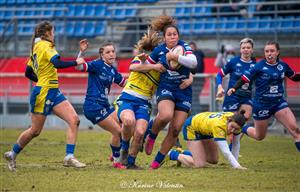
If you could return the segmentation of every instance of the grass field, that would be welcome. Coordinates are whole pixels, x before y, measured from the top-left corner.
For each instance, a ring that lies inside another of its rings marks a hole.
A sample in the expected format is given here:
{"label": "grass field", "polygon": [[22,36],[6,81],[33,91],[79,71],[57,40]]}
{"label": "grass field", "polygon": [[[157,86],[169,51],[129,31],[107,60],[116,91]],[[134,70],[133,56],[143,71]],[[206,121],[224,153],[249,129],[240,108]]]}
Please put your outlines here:
{"label": "grass field", "polygon": [[[125,191],[197,191],[201,192],[212,191],[285,191],[299,191],[300,187],[300,157],[291,138],[284,136],[269,135],[264,141],[258,142],[245,137],[243,138],[241,146],[241,153],[240,164],[248,168],[248,170],[234,170],[221,156],[220,163],[216,166],[212,166],[202,169],[194,169],[182,167],[176,167],[176,163],[172,162],[168,162],[161,168],[157,170],[148,170],[149,163],[153,160],[154,154],[150,157],[144,154],[140,154],[136,163],[146,169],[140,171],[132,170],[116,170],[111,167],[111,163],[107,159],[110,153],[109,143],[110,137],[108,133],[100,131],[90,130],[85,130],[80,132],[76,149],[76,157],[87,164],[87,168],[83,169],[66,168],[62,166],[62,162],[65,151],[65,132],[62,130],[44,130],[40,136],[32,141],[22,152],[18,157],[17,162],[17,172],[9,172],[2,157],[1,160],[1,166],[0,187],[1,191]],[[10,149],[19,134],[23,130],[0,129],[0,150],[1,154]],[[157,144],[159,144],[162,138],[160,135]],[[155,152],[157,151],[159,145],[156,145]]]}

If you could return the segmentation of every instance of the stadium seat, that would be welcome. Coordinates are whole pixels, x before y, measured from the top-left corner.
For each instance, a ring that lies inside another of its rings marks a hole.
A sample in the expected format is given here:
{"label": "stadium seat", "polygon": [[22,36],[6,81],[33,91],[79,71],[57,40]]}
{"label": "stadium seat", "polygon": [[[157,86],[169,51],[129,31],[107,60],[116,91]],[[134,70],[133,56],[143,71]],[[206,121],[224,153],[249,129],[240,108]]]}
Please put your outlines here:
{"label": "stadium seat", "polygon": [[75,5],[71,4],[68,4],[67,7],[68,11],[66,12],[66,16],[69,17],[71,17],[75,15]]}
{"label": "stadium seat", "polygon": [[14,4],[16,3],[16,0],[6,0],[6,4],[11,4],[9,5]]}
{"label": "stadium seat", "polygon": [[294,25],[293,25],[295,33],[296,32],[300,32],[300,15],[299,15],[295,17]]}
{"label": "stadium seat", "polygon": [[237,30],[238,17],[234,17],[236,16],[232,17],[228,17],[227,19],[227,22],[225,24],[225,28],[223,28],[222,32],[226,33],[227,34],[235,34],[235,33]]}
{"label": "stadium seat", "polygon": [[242,17],[238,19],[236,29],[238,29],[234,32],[238,34],[243,34],[247,32],[248,28],[247,27],[247,19],[246,19]]}
{"label": "stadium seat", "polygon": [[93,5],[87,4],[86,6],[85,4],[84,11],[84,16],[86,17],[90,17],[95,16],[95,5]]}
{"label": "stadium seat", "polygon": [[84,32],[85,22],[79,21],[77,21],[76,23],[75,21],[74,30],[73,36],[80,37],[84,36],[85,35]]}
{"label": "stadium seat", "polygon": [[89,37],[93,37],[95,34],[95,22],[86,22],[84,28],[84,36]]}
{"label": "stadium seat", "polygon": [[215,34],[216,30],[216,22],[217,22],[215,17],[208,17],[210,18],[206,18],[206,20],[204,22],[204,31],[203,29],[204,34],[210,34],[208,35]]}
{"label": "stadium seat", "polygon": [[105,17],[106,15],[106,11],[107,13],[106,8],[106,6],[104,5],[96,5],[95,10],[95,16],[98,17]]}
{"label": "stadium seat", "polygon": [[177,3],[176,6],[174,17],[181,18],[187,18],[191,16],[192,16],[193,12],[192,14],[192,8],[190,7],[184,7],[182,6],[189,5],[191,4],[189,3]]}
{"label": "stadium seat", "polygon": [[203,23],[204,19],[198,19],[198,20],[194,22],[193,29],[193,34],[199,35],[203,34],[204,28],[204,21]]}
{"label": "stadium seat", "polygon": [[255,17],[249,19],[247,24],[248,32],[251,33],[257,33],[259,30],[259,17],[255,16]]}
{"label": "stadium seat", "polygon": [[[201,17],[205,16],[203,15],[205,12],[205,7],[199,6],[201,7],[196,7],[192,8],[192,12],[193,16],[197,17]],[[199,5],[198,3],[197,5]]]}
{"label": "stadium seat", "polygon": [[273,30],[275,29],[270,27],[273,26],[273,22],[274,22],[270,16],[263,16],[259,18],[258,32],[263,33],[268,33],[272,31]]}
{"label": "stadium seat", "polygon": [[181,35],[188,35],[192,33],[192,25],[190,21],[188,20],[179,20],[178,23],[179,30]]}
{"label": "stadium seat", "polygon": [[2,5],[6,4],[6,0],[0,0],[0,5]]}
{"label": "stadium seat", "polygon": [[67,23],[66,32],[68,36],[74,36],[75,24],[75,22],[73,21],[68,21]]}
{"label": "stadium seat", "polygon": [[77,17],[83,17],[85,13],[84,6],[83,5],[79,5],[79,4],[75,6],[74,16]]}
{"label": "stadium seat", "polygon": [[104,35],[105,33],[107,24],[106,21],[101,21],[103,22],[96,22],[95,25],[95,34],[96,36],[100,35]]}
{"label": "stadium seat", "polygon": [[[44,10],[42,14],[45,16],[53,16],[54,15],[54,11],[49,9],[50,10]],[[53,4],[48,4],[45,6],[41,6],[44,8],[53,8]]]}
{"label": "stadium seat", "polygon": [[294,25],[293,23],[295,19],[295,17],[293,16],[288,16],[284,17],[279,17],[279,30],[280,32],[291,33],[293,32],[293,25]]}

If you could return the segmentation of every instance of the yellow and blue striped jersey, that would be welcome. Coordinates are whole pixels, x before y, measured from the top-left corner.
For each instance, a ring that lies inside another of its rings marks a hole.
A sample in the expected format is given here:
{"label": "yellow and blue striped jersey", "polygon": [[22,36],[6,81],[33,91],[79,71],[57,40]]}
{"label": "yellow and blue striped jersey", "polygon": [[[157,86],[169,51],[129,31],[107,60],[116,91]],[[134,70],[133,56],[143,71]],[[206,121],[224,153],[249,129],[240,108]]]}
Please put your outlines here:
{"label": "yellow and blue striped jersey", "polygon": [[[143,99],[147,99],[147,100],[151,99],[154,94],[155,93],[159,83],[160,77],[160,72],[153,70],[152,70],[148,72],[131,72],[127,81],[126,85],[123,90],[125,92],[132,95]],[[136,57],[132,60],[131,64],[137,64],[141,63],[140,58]]]}
{"label": "yellow and blue striped jersey", "polygon": [[40,40],[35,43],[32,55],[31,56],[32,60],[31,58],[26,65],[31,66],[37,76],[38,79],[37,86],[44,86],[52,88],[57,88],[58,86],[58,77],[57,70],[51,62],[51,59],[53,59],[60,56],[59,55],[51,42],[43,40]]}
{"label": "yellow and blue striped jersey", "polygon": [[189,131],[197,132],[201,134],[202,135],[210,136],[216,139],[226,139],[227,133],[227,125],[229,117],[233,116],[235,114],[231,112],[204,112],[196,115],[193,118],[190,126],[187,127],[187,129],[191,129]]}

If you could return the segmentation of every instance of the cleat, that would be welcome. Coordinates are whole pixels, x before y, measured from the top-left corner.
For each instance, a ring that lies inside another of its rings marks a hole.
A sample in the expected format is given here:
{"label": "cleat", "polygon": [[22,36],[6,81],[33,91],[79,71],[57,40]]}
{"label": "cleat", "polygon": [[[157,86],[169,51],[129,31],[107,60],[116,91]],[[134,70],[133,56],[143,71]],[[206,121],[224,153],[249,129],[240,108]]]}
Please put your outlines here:
{"label": "cleat", "polygon": [[113,162],[114,159],[112,153],[108,158],[109,161]]}
{"label": "cleat", "polygon": [[152,139],[148,136],[147,135],[145,146],[145,152],[147,155],[151,155],[152,153],[155,142],[156,141]]}
{"label": "cleat", "polygon": [[128,151],[122,150],[121,148],[120,153],[120,161],[122,165],[127,165],[128,163]]}
{"label": "cleat", "polygon": [[137,170],[143,170],[143,168],[138,166],[134,164],[129,164],[131,165],[127,165],[126,169]]}
{"label": "cleat", "polygon": [[63,166],[68,167],[82,168],[86,167],[86,164],[79,162],[76,158],[72,157],[68,159],[65,158],[64,161]]}
{"label": "cleat", "polygon": [[8,169],[11,171],[16,171],[16,163],[15,158],[14,160],[11,156],[11,151],[7,151],[9,152],[5,152],[3,156],[4,158],[7,162]]}
{"label": "cleat", "polygon": [[126,166],[123,165],[119,162],[113,162],[113,167],[119,169],[126,169]]}
{"label": "cleat", "polygon": [[160,167],[160,163],[156,162],[158,161],[153,161],[150,166],[150,169],[158,169]]}

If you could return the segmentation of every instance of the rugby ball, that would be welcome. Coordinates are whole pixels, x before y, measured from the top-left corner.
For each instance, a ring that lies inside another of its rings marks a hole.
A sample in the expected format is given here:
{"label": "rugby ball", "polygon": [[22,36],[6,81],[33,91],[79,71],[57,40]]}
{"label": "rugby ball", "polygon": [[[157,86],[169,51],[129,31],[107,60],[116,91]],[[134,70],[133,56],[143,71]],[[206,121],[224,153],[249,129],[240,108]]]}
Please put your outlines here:
{"label": "rugby ball", "polygon": [[[184,55],[185,53],[184,47],[180,45],[178,45],[176,46],[170,50],[170,52],[174,53],[178,55]],[[180,68],[181,66],[182,65],[178,62],[173,60],[169,61],[168,60],[169,69],[172,70],[176,70]]]}

